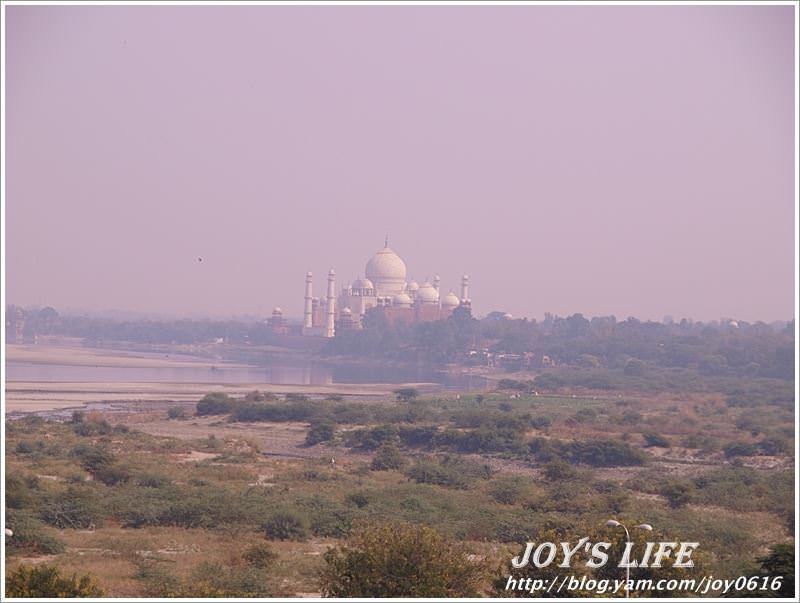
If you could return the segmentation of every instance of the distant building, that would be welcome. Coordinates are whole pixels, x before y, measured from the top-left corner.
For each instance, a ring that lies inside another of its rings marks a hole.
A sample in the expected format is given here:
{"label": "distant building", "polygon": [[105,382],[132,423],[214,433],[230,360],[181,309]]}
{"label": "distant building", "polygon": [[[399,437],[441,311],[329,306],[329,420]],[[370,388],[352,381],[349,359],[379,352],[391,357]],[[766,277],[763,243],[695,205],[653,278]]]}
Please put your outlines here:
{"label": "distant building", "polygon": [[415,280],[407,281],[406,263],[388,246],[388,237],[385,246],[376,252],[366,265],[364,278],[360,277],[340,290],[337,297],[335,290],[335,272],[332,268],[328,274],[326,295],[324,299],[313,296],[313,276],[311,272],[306,273],[305,288],[303,335],[333,337],[338,329],[343,330],[362,329],[364,316],[369,309],[378,307],[390,324],[432,321],[447,318],[458,306],[471,307],[469,295],[469,278],[466,274],[461,277],[459,297],[452,291],[440,296],[440,277],[435,275],[432,282],[426,281],[420,286]]}

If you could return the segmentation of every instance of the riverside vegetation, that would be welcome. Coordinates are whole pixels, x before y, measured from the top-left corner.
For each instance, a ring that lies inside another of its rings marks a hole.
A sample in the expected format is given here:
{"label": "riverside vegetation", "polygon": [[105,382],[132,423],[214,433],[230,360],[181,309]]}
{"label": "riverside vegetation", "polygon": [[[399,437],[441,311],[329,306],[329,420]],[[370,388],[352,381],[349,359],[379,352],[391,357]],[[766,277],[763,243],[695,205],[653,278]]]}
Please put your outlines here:
{"label": "riverside vegetation", "polygon": [[[165,407],[158,421],[183,428],[181,438],[149,435],[118,415],[76,412],[66,421],[31,415],[6,423],[6,520],[14,535],[6,541],[7,595],[136,596],[438,596],[507,595],[502,586],[512,572],[509,563],[527,541],[562,540],[592,535],[617,542],[621,536],[603,527],[609,517],[656,527],[649,540],[699,541],[697,571],[723,578],[789,571],[788,555],[793,555],[794,401],[783,380],[752,379],[720,392],[710,380],[698,391],[673,395],[548,384],[546,380],[571,378],[555,371],[530,380],[504,379],[489,393],[424,397],[407,387],[390,399],[314,399],[254,392],[240,399],[213,392],[194,404]],[[277,455],[263,442],[235,431],[246,426],[250,433],[281,425],[300,425],[305,435],[294,447],[303,455]],[[680,572],[666,566],[663,576]]]}

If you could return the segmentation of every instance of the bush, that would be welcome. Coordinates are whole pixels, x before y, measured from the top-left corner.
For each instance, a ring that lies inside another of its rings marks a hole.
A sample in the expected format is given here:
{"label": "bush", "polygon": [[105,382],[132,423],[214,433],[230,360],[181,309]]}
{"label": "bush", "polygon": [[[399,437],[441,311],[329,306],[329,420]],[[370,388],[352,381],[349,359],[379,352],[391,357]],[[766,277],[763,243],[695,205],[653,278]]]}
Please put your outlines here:
{"label": "bush", "polygon": [[298,514],[290,511],[277,511],[265,522],[263,527],[266,537],[273,540],[304,540],[308,535],[308,527],[306,519]]}
{"label": "bush", "polygon": [[531,426],[538,430],[542,430],[546,429],[550,427],[552,423],[552,419],[546,416],[540,416],[534,417],[531,421]]}
{"label": "bush", "polygon": [[250,566],[261,569],[264,569],[273,565],[278,556],[267,543],[263,543],[251,545],[243,554],[243,558]]}
{"label": "bush", "polygon": [[392,442],[397,439],[399,431],[396,425],[382,425],[371,428],[360,429],[349,432],[346,437],[348,446],[360,448],[364,450],[375,450],[385,443]]}
{"label": "bush", "polygon": [[6,512],[6,527],[12,530],[14,536],[6,538],[7,552],[12,553],[37,554],[56,554],[64,552],[65,548],[62,542],[46,533],[42,523],[25,511],[21,511],[9,508]]}
{"label": "bush", "polygon": [[336,597],[425,597],[474,597],[478,594],[488,574],[486,566],[475,562],[462,545],[450,541],[429,527],[403,523],[365,526],[360,528],[344,546],[330,549],[324,555],[326,565],[321,576],[323,596]]}
{"label": "bush", "polygon": [[195,413],[199,416],[229,414],[233,409],[235,401],[226,394],[219,392],[206,394],[197,404]]}
{"label": "bush", "polygon": [[323,442],[332,440],[335,434],[335,426],[332,422],[324,422],[312,424],[311,425],[306,437],[306,444],[310,446]]}
{"label": "bush", "polygon": [[645,432],[642,434],[645,440],[645,445],[648,447],[656,447],[669,448],[670,444],[669,440],[663,436],[654,432]]}
{"label": "bush", "polygon": [[573,478],[577,475],[577,471],[572,466],[565,462],[560,460],[553,460],[545,465],[544,470],[544,474],[547,479],[553,481],[569,479]]}
{"label": "bush", "polygon": [[646,464],[647,456],[643,451],[631,447],[628,443],[614,440],[595,439],[567,442],[542,438],[533,438],[529,444],[530,452],[537,456],[539,460],[546,463],[555,460],[562,459],[574,464],[585,464],[597,467],[632,466]]}
{"label": "bush", "polygon": [[84,419],[73,424],[73,430],[77,435],[85,437],[103,435],[108,435],[112,433],[114,429],[105,419],[92,419],[90,420]]}
{"label": "bush", "polygon": [[527,492],[526,484],[518,477],[512,477],[494,481],[490,485],[488,491],[491,497],[496,501],[502,504],[511,505],[518,503]]}
{"label": "bush", "polygon": [[669,483],[662,489],[661,494],[666,497],[666,498],[671,508],[679,508],[691,502],[692,498],[693,485],[691,483],[682,481],[674,481]]}
{"label": "bush", "polygon": [[40,515],[43,521],[57,528],[64,529],[88,529],[93,527],[101,520],[101,511],[95,494],[85,488],[69,487],[66,492],[62,493],[44,505]]}
{"label": "bush", "polygon": [[167,414],[169,419],[182,419],[186,417],[186,413],[184,408],[180,407],[172,407],[168,409]]}
{"label": "bush", "polygon": [[453,456],[446,456],[440,459],[430,458],[419,459],[416,464],[406,471],[406,475],[418,483],[432,484],[459,489],[467,489],[474,479],[489,479],[493,473],[489,465],[482,465],[473,461]]}
{"label": "bush", "polygon": [[388,443],[384,443],[378,450],[371,464],[371,469],[375,471],[388,470],[401,470],[407,465],[407,461],[399,449],[394,444]]}
{"label": "bush", "polygon": [[724,447],[724,453],[727,458],[742,456],[754,456],[757,452],[757,447],[753,444],[742,442],[732,442]]}
{"label": "bush", "polygon": [[414,400],[419,396],[419,392],[417,389],[408,387],[410,388],[401,388],[394,391],[398,401],[404,402],[408,402]]}
{"label": "bush", "polygon": [[17,597],[59,598],[70,597],[101,597],[105,595],[104,591],[98,586],[93,577],[86,575],[79,577],[75,573],[70,577],[62,576],[56,567],[42,565],[34,567],[27,565],[22,565],[6,576],[6,597]]}

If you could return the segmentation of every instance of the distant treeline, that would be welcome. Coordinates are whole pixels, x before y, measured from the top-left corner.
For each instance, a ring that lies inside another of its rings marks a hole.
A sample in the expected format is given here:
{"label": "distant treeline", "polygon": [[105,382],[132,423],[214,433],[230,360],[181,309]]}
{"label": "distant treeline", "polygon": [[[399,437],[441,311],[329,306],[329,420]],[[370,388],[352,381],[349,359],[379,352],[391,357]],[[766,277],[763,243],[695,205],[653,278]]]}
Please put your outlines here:
{"label": "distant treeline", "polygon": [[[630,377],[644,376],[649,369],[691,369],[702,375],[776,378],[789,380],[794,378],[794,320],[778,327],[760,322],[663,322],[641,321],[634,318],[619,321],[613,316],[588,319],[578,313],[565,318],[546,315],[545,320],[511,319],[496,311],[479,320],[460,307],[449,319],[408,325],[390,325],[380,312],[369,310],[364,320],[364,330],[340,332],[323,347],[323,353],[330,356],[348,356],[440,365],[448,363],[509,365],[513,368],[570,367],[586,369],[617,369]],[[204,343],[220,340],[235,344],[281,344],[282,336],[273,333],[265,323],[233,321],[189,320],[159,321],[141,320],[119,321],[81,316],[61,316],[52,307],[30,312],[9,305],[6,318],[7,341],[12,342],[38,335],[57,335],[86,338],[89,342],[126,341],[147,344],[181,344]]]}
{"label": "distant treeline", "polygon": [[478,321],[463,313],[456,313],[447,320],[409,325],[389,326],[380,315],[367,313],[364,330],[340,333],[324,348],[328,354],[378,357],[414,361],[515,364],[523,368],[540,368],[544,366],[565,366],[586,369],[618,369],[629,377],[645,376],[649,368],[692,369],[703,375],[760,377],[794,379],[794,321],[777,328],[763,323],[702,323],[685,320],[666,323],[637,320],[633,318],[618,322],[615,317],[595,317],[590,320],[578,314],[564,318],[547,315],[544,321],[507,318],[497,311]]}

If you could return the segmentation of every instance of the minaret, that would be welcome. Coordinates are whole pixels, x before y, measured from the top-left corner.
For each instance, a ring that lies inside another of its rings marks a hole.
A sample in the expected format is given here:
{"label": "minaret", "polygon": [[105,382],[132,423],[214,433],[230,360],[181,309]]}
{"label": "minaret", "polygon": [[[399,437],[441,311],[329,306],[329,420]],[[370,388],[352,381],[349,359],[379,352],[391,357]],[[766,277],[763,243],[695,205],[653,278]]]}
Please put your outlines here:
{"label": "minaret", "polygon": [[434,289],[438,292],[440,287],[440,277],[437,273],[437,275],[435,275],[433,281],[433,285]]}
{"label": "minaret", "polygon": [[306,275],[305,286],[305,295],[304,318],[304,328],[310,329],[313,325],[312,280],[312,272],[308,271]]}
{"label": "minaret", "polygon": [[328,281],[326,307],[327,315],[327,320],[325,333],[325,337],[334,337],[335,329],[335,271],[331,269],[328,275]]}
{"label": "minaret", "polygon": [[469,299],[469,278],[467,274],[462,275],[461,290],[461,302],[466,303]]}

